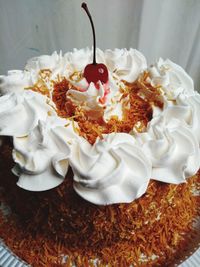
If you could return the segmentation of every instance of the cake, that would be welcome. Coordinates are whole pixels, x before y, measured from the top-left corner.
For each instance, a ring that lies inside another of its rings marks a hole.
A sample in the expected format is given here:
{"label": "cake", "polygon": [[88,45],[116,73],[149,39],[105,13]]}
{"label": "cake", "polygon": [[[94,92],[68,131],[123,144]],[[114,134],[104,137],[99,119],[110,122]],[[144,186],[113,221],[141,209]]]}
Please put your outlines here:
{"label": "cake", "polygon": [[0,201],[11,209],[11,213],[6,215],[1,211],[0,236],[9,247],[21,258],[33,266],[70,266],[74,263],[79,266],[168,266],[184,251],[188,242],[196,234],[193,225],[199,214],[199,196],[193,193],[199,190],[200,142],[200,95],[194,90],[193,81],[182,68],[169,60],[160,59],[148,68],[144,55],[133,49],[97,50],[97,62],[102,62],[108,69],[108,81],[88,82],[84,75],[84,67],[92,61],[92,50],[85,48],[64,54],[56,52],[49,56],[45,55],[28,60],[24,71],[9,71],[6,76],[0,76],[0,133],[1,137],[0,162]]}

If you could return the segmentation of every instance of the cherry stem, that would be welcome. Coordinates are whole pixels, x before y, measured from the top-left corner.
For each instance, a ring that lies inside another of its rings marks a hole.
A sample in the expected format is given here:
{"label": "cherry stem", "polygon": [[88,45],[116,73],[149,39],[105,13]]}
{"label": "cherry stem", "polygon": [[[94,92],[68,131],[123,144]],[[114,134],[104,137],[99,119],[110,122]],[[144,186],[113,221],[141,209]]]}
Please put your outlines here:
{"label": "cherry stem", "polygon": [[87,5],[84,1],[81,6],[85,11],[86,12],[88,16],[92,27],[93,37],[93,63],[94,65],[98,64],[96,62],[96,41],[95,30],[92,18],[87,6]]}

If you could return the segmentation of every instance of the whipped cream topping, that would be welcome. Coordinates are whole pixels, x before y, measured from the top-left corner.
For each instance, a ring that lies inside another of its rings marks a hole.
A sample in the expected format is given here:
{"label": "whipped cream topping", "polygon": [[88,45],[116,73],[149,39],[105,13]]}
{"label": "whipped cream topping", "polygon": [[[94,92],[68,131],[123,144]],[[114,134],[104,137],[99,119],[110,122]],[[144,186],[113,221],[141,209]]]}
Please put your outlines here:
{"label": "whipped cream topping", "polygon": [[88,111],[92,111],[90,114],[97,117],[103,114],[103,117],[105,121],[109,120],[111,116],[116,115],[120,120],[122,117],[122,106],[124,99],[121,102],[119,101],[122,95],[119,90],[119,87],[114,79],[110,73],[109,77],[109,81],[105,84],[99,82],[96,86],[93,82],[88,85],[85,77],[78,82],[74,84],[72,80],[72,83],[81,90],[78,91],[74,89],[70,89],[67,93],[67,97],[76,105],[80,106],[84,109]]}
{"label": "whipped cream topping", "polygon": [[162,115],[155,118],[149,123],[147,132],[138,134],[138,139],[140,142],[143,150],[146,155],[151,159],[152,165],[152,178],[156,180],[165,182],[178,184],[185,181],[186,178],[193,175],[198,171],[199,167],[200,157],[200,153],[199,146],[197,140],[191,130],[184,126],[180,120],[176,119],[173,115],[177,110],[168,109],[164,111]]}
{"label": "whipped cream topping", "polygon": [[32,73],[26,71],[16,70],[11,70],[9,71],[8,71],[7,75],[0,75],[0,95],[2,95],[14,92],[22,92],[26,86],[27,87],[34,85],[33,84],[33,80],[34,78]]}
{"label": "whipped cream topping", "polygon": [[149,80],[153,86],[158,86],[162,92],[162,95],[164,99],[164,111],[154,112],[154,118],[149,122],[147,130],[145,133],[137,134],[137,139],[151,159],[153,168],[152,171],[152,175],[153,179],[165,182],[178,184],[185,181],[185,179],[195,174],[200,167],[200,152],[199,148],[200,142],[200,133],[199,135],[200,120],[198,115],[200,111],[200,96],[194,89],[192,78],[179,66],[169,60],[160,59],[157,63],[149,68]]}
{"label": "whipped cream topping", "polygon": [[147,65],[145,57],[139,52],[136,50],[131,48],[130,50],[124,49],[106,50],[105,53],[105,61],[107,66],[110,71],[115,73],[117,77],[121,80],[124,80],[128,82],[133,82],[137,79],[139,74],[147,68]]}
{"label": "whipped cream topping", "polygon": [[[38,124],[30,133],[30,134],[24,137],[14,137],[14,143],[13,158],[16,164],[17,164],[13,170],[14,173],[19,176],[18,185],[19,186],[27,190],[34,191],[41,191],[50,189],[55,187],[62,183],[66,174],[67,174],[69,164],[68,160],[71,149],[70,148],[72,140],[76,137],[71,122],[57,117],[51,117],[44,121],[39,120]],[[65,127],[66,123],[70,124],[66,127]]]}
{"label": "whipped cream topping", "polygon": [[77,146],[78,152],[77,150],[72,153],[70,157],[70,164],[72,167],[74,174],[74,187],[77,193],[85,199],[93,203],[102,205],[126,202],[130,202],[144,194],[147,188],[151,174],[151,162],[145,155],[132,136],[124,133],[112,133],[108,135],[105,135],[103,140],[97,139],[96,143],[92,146],[86,140],[81,140]]}
{"label": "whipped cream topping", "polygon": [[77,105],[81,104],[82,107],[86,107],[84,108],[87,109],[93,110],[101,108],[106,105],[107,100],[106,97],[110,92],[109,91],[109,85],[107,84],[102,84],[100,81],[98,84],[98,89],[96,86],[93,82],[86,87],[81,87],[81,91],[79,91],[71,89],[67,92],[67,97],[69,98]]}
{"label": "whipped cream topping", "polygon": [[29,71],[31,73],[36,75],[37,76],[41,69],[42,70],[51,70],[52,74],[51,78],[54,79],[58,76],[56,75],[66,75],[70,72],[67,69],[68,62],[66,61],[62,55],[62,52],[59,53],[55,52],[51,55],[44,55],[37,57],[36,57],[29,59],[25,67],[25,70]]}
{"label": "whipped cream topping", "polygon": [[199,132],[200,126],[200,115],[199,117],[200,111],[200,94],[196,93],[195,91],[193,95],[188,95],[185,93],[180,93],[176,100],[177,105],[174,109],[176,108],[176,112],[174,112],[173,116],[181,121],[185,126],[186,127],[190,129],[195,136],[197,140],[199,145],[200,145],[200,130]]}
{"label": "whipped cream topping", "polygon": [[193,80],[191,78],[180,66],[174,63],[168,59],[164,61],[161,57],[156,64],[149,68],[149,70],[151,81],[152,86],[161,86],[168,100],[172,100],[176,99],[179,94],[180,93],[184,91],[188,94],[193,94],[194,90]]}
{"label": "whipped cream topping", "polygon": [[47,100],[45,96],[32,91],[27,91],[25,90],[20,93],[14,92],[6,94],[0,98],[0,135],[15,136],[19,137],[28,135],[38,123],[39,120],[44,119],[50,114],[55,114],[55,110],[51,106],[47,104]]}
{"label": "whipped cream topping", "polygon": [[[0,135],[13,136],[13,158],[16,164],[13,172],[19,176],[18,186],[28,190],[35,191],[47,190],[62,184],[70,165],[74,173],[74,188],[79,195],[90,202],[101,205],[105,205],[115,203],[130,202],[144,194],[151,179],[169,183],[179,184],[185,182],[187,178],[196,173],[200,166],[200,135],[199,131],[200,125],[200,95],[194,91],[193,81],[181,67],[168,60],[165,61],[161,59],[154,65],[147,69],[147,65],[144,56],[134,49],[119,49],[102,51],[97,48],[97,62],[106,64],[109,72],[109,83],[88,84],[82,74],[86,65],[92,62],[92,50],[87,48],[67,53],[65,55],[54,53],[50,56],[46,55],[35,58],[29,60],[24,71],[15,70],[9,71],[7,76],[0,76]],[[75,121],[59,117],[52,98],[54,87],[52,80],[57,82],[63,78],[67,79],[71,85],[65,96],[74,104],[88,111],[90,115],[95,117],[102,116],[106,123],[113,115],[121,119],[126,98],[121,99],[123,89],[127,89],[124,82],[133,83],[145,69],[149,73],[148,82],[154,87],[158,87],[161,93],[160,97],[164,105],[163,109],[153,106],[153,118],[148,124],[147,129],[140,133],[134,128],[131,133],[114,133],[103,135],[103,139],[97,139],[94,145],[89,144],[87,140],[78,135],[79,126]],[[35,92],[29,88],[35,88],[36,85],[45,88],[46,95],[42,95],[40,91]],[[42,70],[49,70],[48,75],[41,81]]]}

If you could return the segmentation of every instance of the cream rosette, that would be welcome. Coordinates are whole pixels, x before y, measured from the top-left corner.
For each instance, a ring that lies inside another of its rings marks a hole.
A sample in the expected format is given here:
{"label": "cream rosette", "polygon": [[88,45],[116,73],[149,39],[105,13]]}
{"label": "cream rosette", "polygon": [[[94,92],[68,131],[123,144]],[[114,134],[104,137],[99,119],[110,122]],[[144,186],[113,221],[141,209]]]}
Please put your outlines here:
{"label": "cream rosette", "polygon": [[189,95],[193,94],[194,92],[194,88],[193,81],[190,76],[186,73],[182,67],[174,63],[168,59],[164,61],[161,57],[157,63],[148,69],[150,76],[150,81],[153,87],[154,86],[161,86],[161,88],[167,96],[168,100],[172,100],[176,99],[179,94],[184,91]]}
{"label": "cream rosette", "polygon": [[113,115],[120,117],[122,116],[122,100],[120,104],[119,98],[120,100],[121,95],[115,81],[111,75],[109,75],[109,80],[105,85],[98,81],[98,87],[94,83],[90,83],[89,86],[84,78],[78,82],[71,82],[77,87],[82,89],[80,90],[69,89],[67,93],[67,97],[76,105],[81,106],[84,110],[91,111],[90,115],[94,117],[103,116],[105,121],[109,119]]}
{"label": "cream rosette", "polygon": [[0,135],[15,136],[19,137],[27,135],[38,123],[39,120],[45,120],[49,114],[55,114],[54,110],[51,106],[47,104],[47,98],[42,95],[29,90],[19,93],[10,93],[0,97]]}
{"label": "cream rosette", "polygon": [[63,59],[62,52],[59,53],[55,52],[50,55],[44,55],[36,57],[34,57],[28,60],[26,65],[25,68],[26,70],[32,72],[30,71],[39,72],[40,70],[47,69],[48,69],[54,72],[57,70],[61,71],[64,65],[64,61]]}
{"label": "cream rosette", "polygon": [[33,74],[27,71],[15,70],[12,70],[8,71],[7,75],[0,75],[0,95],[3,95],[15,92],[18,93],[23,92],[24,88],[24,87],[28,87],[33,85],[33,81],[35,78]]}
{"label": "cream rosette", "polygon": [[195,174],[198,170],[200,166],[200,152],[197,139],[186,123],[178,119],[174,114],[177,114],[177,107],[171,107],[162,112],[163,114],[152,119],[148,126],[148,128],[146,132],[137,135],[137,139],[141,144],[142,149],[152,162],[152,178],[156,180],[168,183],[178,184],[186,181],[186,177],[187,178]]}
{"label": "cream rosette", "polygon": [[130,50],[124,49],[106,50],[105,53],[105,63],[109,70],[114,73],[116,77],[120,80],[124,80],[128,82],[133,82],[138,78],[139,74],[147,68],[147,65],[145,57],[138,51],[134,49],[131,48]]}
{"label": "cream rosette", "polygon": [[38,77],[36,73],[35,74],[33,70],[29,71],[9,71],[7,76],[0,76],[0,94],[2,95],[0,98],[0,135],[15,136],[24,136],[28,134],[37,124],[39,120],[45,120],[49,114],[54,115],[56,114],[55,110],[51,106],[47,104],[47,97],[45,96],[30,90],[24,90],[29,87],[33,86],[34,82],[32,81],[36,81]]}
{"label": "cream rosette", "polygon": [[96,110],[100,109],[107,104],[100,100],[103,99],[105,95],[105,93],[107,89],[100,81],[99,83],[99,88],[97,89],[94,83],[90,83],[88,87],[81,87],[84,89],[81,91],[70,89],[67,93],[67,97],[71,99],[73,103],[74,103],[83,107],[86,109],[91,110]]}
{"label": "cream rosette", "polygon": [[200,111],[200,95],[196,92],[195,91],[193,95],[188,95],[183,92],[177,96],[177,97],[175,102],[170,103],[170,101],[166,102],[165,113],[166,118],[169,122],[170,119],[176,119],[180,121],[182,125],[187,128],[193,133],[196,138],[198,142],[199,145],[200,143],[200,130],[199,132],[200,126],[200,115],[199,117]]}
{"label": "cream rosette", "polygon": [[184,93],[179,94],[176,100],[176,104],[175,106],[170,108],[171,114],[172,112],[171,116],[180,120],[190,129],[197,139],[198,143],[199,146],[200,144],[200,94],[196,92],[195,91],[193,95],[188,95]]}
{"label": "cream rosette", "polygon": [[77,149],[70,156],[69,161],[74,173],[74,188],[77,193],[86,200],[99,205],[104,205],[116,203],[130,202],[144,194],[147,188],[151,174],[151,163],[137,144],[133,136],[122,133],[114,133],[107,135],[105,135],[103,140],[98,139],[92,147],[86,140],[82,140],[77,145]]}
{"label": "cream rosette", "polygon": [[[200,144],[200,130],[199,132],[200,124],[200,96],[194,89],[193,81],[189,75],[178,65],[167,59],[168,60],[159,59],[159,61],[153,66],[148,69],[150,76],[149,80],[153,86],[159,86],[163,92],[164,102],[164,109],[167,109],[166,116],[180,120],[184,124],[186,128],[190,129]],[[158,113],[161,115],[162,111],[159,111]],[[156,115],[156,112],[153,113]]]}
{"label": "cream rosette", "polygon": [[[19,178],[17,185],[24,189],[32,191],[41,191],[50,189],[55,187],[62,183],[68,170],[69,162],[68,164],[68,159],[73,141],[73,139],[77,137],[73,129],[71,122],[64,119],[53,117],[47,119],[47,121],[39,121],[38,125],[25,137],[14,137],[13,144],[14,144],[13,157],[16,164],[13,171]],[[70,124],[66,128],[65,126],[66,122]]]}

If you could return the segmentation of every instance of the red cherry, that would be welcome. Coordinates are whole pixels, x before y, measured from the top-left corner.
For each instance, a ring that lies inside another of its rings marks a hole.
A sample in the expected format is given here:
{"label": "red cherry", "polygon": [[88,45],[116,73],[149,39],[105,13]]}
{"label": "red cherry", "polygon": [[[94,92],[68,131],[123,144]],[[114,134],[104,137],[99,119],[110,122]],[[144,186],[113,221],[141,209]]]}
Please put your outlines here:
{"label": "red cherry", "polygon": [[108,80],[108,72],[107,68],[104,64],[100,63],[101,64],[89,64],[85,67],[83,76],[84,76],[88,83],[90,83],[92,82],[96,84],[99,81],[103,82],[101,83],[106,83]]}
{"label": "red cherry", "polygon": [[88,83],[94,82],[93,83],[97,84],[98,81],[102,81],[100,82],[105,83],[108,81],[108,70],[106,66],[102,63],[96,63],[96,42],[95,31],[93,21],[91,15],[89,11],[86,3],[82,3],[82,8],[84,9],[88,16],[91,24],[93,36],[93,63],[91,64],[89,64],[85,67],[83,76],[84,76]]}

